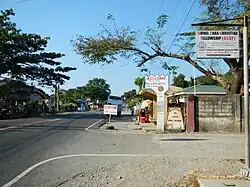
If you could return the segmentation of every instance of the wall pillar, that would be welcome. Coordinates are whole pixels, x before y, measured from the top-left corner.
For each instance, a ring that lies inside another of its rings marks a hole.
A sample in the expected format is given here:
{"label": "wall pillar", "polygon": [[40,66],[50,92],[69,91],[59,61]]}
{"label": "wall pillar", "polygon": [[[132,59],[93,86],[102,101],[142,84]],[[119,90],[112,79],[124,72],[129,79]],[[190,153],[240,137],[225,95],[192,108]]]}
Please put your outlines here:
{"label": "wall pillar", "polygon": [[187,117],[186,115],[187,119],[186,132],[194,132],[195,128],[195,108],[194,95],[188,95],[187,98]]}
{"label": "wall pillar", "polygon": [[166,95],[166,93],[164,97],[165,97],[164,101],[165,99],[164,103],[165,107],[164,114],[164,119],[165,117],[164,122],[164,126],[165,128],[168,120],[168,99]]}

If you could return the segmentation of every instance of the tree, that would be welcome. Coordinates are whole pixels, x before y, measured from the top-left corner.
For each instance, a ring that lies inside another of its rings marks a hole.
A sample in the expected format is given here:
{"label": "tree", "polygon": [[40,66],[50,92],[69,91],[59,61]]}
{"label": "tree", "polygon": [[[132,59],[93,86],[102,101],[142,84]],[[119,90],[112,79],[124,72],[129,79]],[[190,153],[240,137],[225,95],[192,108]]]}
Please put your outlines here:
{"label": "tree", "polygon": [[137,77],[134,82],[134,84],[138,86],[139,87],[139,91],[141,91],[144,87],[145,83],[144,85],[144,77]]}
{"label": "tree", "polygon": [[[219,82],[218,82],[210,77],[206,76],[198,76],[200,77],[196,77],[195,80],[196,86],[197,84],[200,85],[198,84],[209,85],[216,85],[220,86]],[[224,79],[228,82],[232,82],[233,78],[233,76],[231,72],[229,72],[225,73],[223,76],[222,74],[223,79]],[[194,79],[192,76],[188,82],[188,84],[189,86],[193,86],[194,84]]]}
{"label": "tree", "polygon": [[219,85],[219,83],[215,80],[210,77],[204,76],[200,76],[199,78],[198,76],[196,80],[197,84],[214,85]]}
{"label": "tree", "polygon": [[[158,29],[155,30],[148,27],[145,33],[145,38],[144,42],[137,43],[137,31],[133,31],[128,27],[123,27],[119,29],[115,28],[114,30],[106,27],[95,37],[87,37],[80,35],[73,43],[74,49],[76,53],[81,55],[85,61],[85,63],[96,64],[110,64],[117,61],[118,57],[123,57],[128,58],[134,57],[133,59],[137,64],[138,67],[143,67],[149,61],[154,61],[160,58],[175,58],[186,62],[193,66],[203,74],[211,78],[219,83],[223,87],[234,93],[239,93],[243,82],[243,62],[242,55],[238,62],[236,59],[224,59],[223,61],[228,67],[233,76],[232,82],[227,82],[219,71],[216,71],[215,66],[221,61],[215,61],[211,63],[207,61],[198,61],[193,59],[193,50],[195,38],[193,31],[179,34],[181,40],[185,39],[186,43],[181,46],[180,53],[175,54],[171,53],[170,48],[167,51],[163,39],[164,32],[161,32],[165,26],[168,18],[167,15],[162,15],[157,19]],[[240,16],[244,13],[248,13],[249,1],[239,0],[235,1],[219,0],[201,0],[201,3],[206,9],[198,20],[201,21],[212,21],[218,19],[228,18],[234,15],[235,17]],[[219,14],[213,14],[211,6],[213,2],[218,3],[222,2],[222,4],[218,10]],[[170,67],[169,64],[163,62],[162,66],[169,71]],[[113,16],[109,16],[108,19],[114,22]],[[219,29],[215,27],[209,27],[209,29]],[[138,45],[142,43],[146,45],[144,46]],[[207,27],[203,28],[207,30]]]}
{"label": "tree", "polygon": [[86,97],[88,97],[94,100],[106,101],[111,92],[110,87],[110,86],[105,79],[99,78],[95,78],[90,80],[89,80],[87,84],[82,88],[83,92],[83,95]]}
{"label": "tree", "polygon": [[124,103],[129,107],[134,106],[133,103],[134,105],[134,101],[136,101],[137,95],[136,91],[137,90],[133,89],[129,91],[124,93],[123,95],[124,99]]}
{"label": "tree", "polygon": [[176,76],[174,76],[174,78],[173,83],[174,81],[173,85],[179,87],[184,88],[188,87],[188,82],[189,81],[185,80],[185,75],[181,74],[180,74]]}
{"label": "tree", "polygon": [[37,34],[30,34],[21,32],[21,30],[17,28],[16,24],[11,20],[11,16],[15,15],[12,9],[9,10],[1,11],[0,16],[0,76],[7,75],[14,79],[23,80],[28,80],[37,81],[41,85],[47,85],[49,86],[54,85],[57,83],[62,85],[65,81],[71,78],[64,73],[77,69],[72,67],[61,67],[61,62],[56,60],[64,56],[64,54],[53,52],[45,52],[49,39],[48,37],[43,37]]}
{"label": "tree", "polygon": [[125,100],[130,99],[136,97],[137,94],[135,89],[133,89],[129,91],[124,93],[123,95],[125,98]]}

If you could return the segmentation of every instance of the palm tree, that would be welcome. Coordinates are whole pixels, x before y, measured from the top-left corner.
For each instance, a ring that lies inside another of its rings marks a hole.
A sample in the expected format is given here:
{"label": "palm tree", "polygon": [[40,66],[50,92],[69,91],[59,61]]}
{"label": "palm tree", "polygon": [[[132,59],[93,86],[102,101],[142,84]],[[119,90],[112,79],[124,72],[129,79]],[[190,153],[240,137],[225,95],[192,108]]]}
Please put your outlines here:
{"label": "palm tree", "polygon": [[141,91],[144,87],[145,89],[145,78],[143,77],[137,77],[134,82],[134,84],[138,86],[139,87],[139,91]]}

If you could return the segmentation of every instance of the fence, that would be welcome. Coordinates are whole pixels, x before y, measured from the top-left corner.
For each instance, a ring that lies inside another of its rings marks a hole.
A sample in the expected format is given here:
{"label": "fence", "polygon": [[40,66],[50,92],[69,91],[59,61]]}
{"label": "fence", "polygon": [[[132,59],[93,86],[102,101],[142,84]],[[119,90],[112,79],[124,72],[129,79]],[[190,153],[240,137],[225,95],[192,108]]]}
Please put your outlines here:
{"label": "fence", "polygon": [[195,119],[196,127],[198,127],[198,131],[206,132],[210,131],[223,132],[233,132],[240,133],[244,131],[244,129],[242,126],[243,112],[242,97],[239,95],[234,95],[232,96],[200,96],[196,97],[195,102]]}

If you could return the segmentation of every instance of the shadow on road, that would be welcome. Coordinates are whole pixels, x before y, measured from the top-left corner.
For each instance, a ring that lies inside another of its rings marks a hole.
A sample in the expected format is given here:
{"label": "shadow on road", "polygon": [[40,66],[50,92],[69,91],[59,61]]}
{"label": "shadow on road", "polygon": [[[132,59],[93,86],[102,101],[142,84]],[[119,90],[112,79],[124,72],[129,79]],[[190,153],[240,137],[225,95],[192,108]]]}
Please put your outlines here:
{"label": "shadow on road", "polygon": [[[36,132],[38,133],[33,133],[29,136],[24,137],[19,139],[13,143],[8,142],[0,147],[0,160],[1,160],[13,154],[17,154],[18,152],[27,148],[34,145],[36,143],[43,140],[43,139],[53,135],[60,132],[64,130],[69,130],[69,127],[73,121],[77,120],[78,119],[74,119],[69,121],[64,121],[63,123],[53,126],[47,126],[50,128],[44,128],[43,125],[38,126],[32,128],[40,128],[44,130],[38,131]],[[33,132],[35,131],[31,131],[32,126],[27,127],[29,128],[16,128],[9,131],[3,132],[0,134],[4,134],[10,132],[16,131],[20,132],[24,132],[29,133],[29,132]],[[84,126],[83,128],[78,127],[78,129],[85,130]]]}
{"label": "shadow on road", "polygon": [[[20,132],[29,135],[22,136],[14,141],[11,141],[12,137],[10,135],[10,141],[1,145],[0,148],[0,160],[1,160],[13,154],[17,154],[19,151],[24,150],[31,146],[35,146],[37,142],[43,141],[43,139],[61,132],[64,131],[84,131],[89,125],[88,123],[84,124],[79,124],[79,122],[75,123],[74,122],[82,118],[84,123],[84,119],[100,119],[105,116],[100,113],[71,113],[69,114],[58,114],[51,116],[44,116],[43,119],[53,119],[60,118],[66,120],[52,121],[47,121],[35,124],[35,122],[27,127],[20,125],[20,127],[16,126],[15,128],[4,131],[1,131],[0,136],[9,133]],[[131,115],[122,115],[124,116],[114,118],[115,121],[132,121]],[[103,124],[101,123],[95,126],[94,128],[98,128]],[[103,120],[105,123],[107,119]],[[97,121],[99,120],[94,120]]]}
{"label": "shadow on road", "polygon": [[205,141],[210,139],[202,139],[188,138],[175,138],[171,139],[162,139],[159,141]]}
{"label": "shadow on road", "polygon": [[92,113],[76,112],[72,113],[64,114],[59,114],[51,115],[43,116],[40,118],[45,119],[53,119],[57,118],[68,119],[86,119],[90,118],[93,119],[97,119],[101,117],[99,116],[103,116],[104,118],[104,114],[100,112]]}

